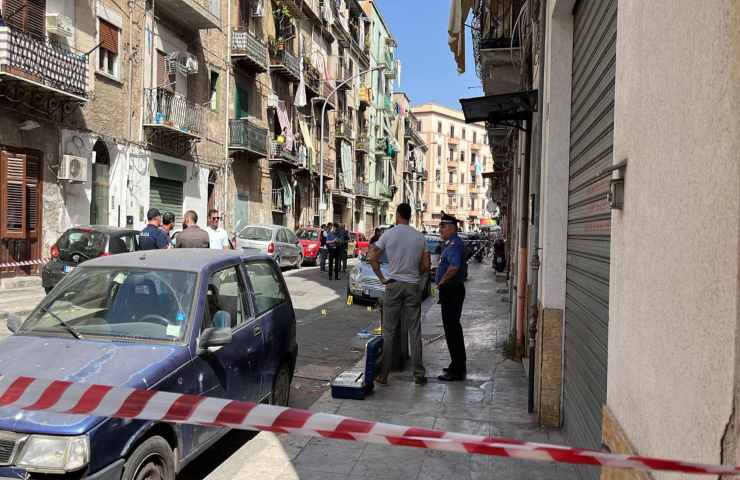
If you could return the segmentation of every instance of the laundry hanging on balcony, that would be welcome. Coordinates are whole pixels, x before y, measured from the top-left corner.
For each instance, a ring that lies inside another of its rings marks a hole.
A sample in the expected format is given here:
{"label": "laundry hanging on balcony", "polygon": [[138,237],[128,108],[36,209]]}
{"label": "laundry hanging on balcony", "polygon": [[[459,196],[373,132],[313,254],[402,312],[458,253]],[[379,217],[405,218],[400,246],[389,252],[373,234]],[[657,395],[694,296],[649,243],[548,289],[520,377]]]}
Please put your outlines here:
{"label": "laundry hanging on balcony", "polygon": [[341,147],[341,159],[344,181],[344,187],[351,190],[353,187],[353,179],[352,156],[352,148],[350,144],[342,140]]}
{"label": "laundry hanging on balcony", "polygon": [[451,7],[448,24],[448,43],[457,64],[458,73],[465,73],[465,23],[474,4],[474,0],[451,0]]}
{"label": "laundry hanging on balcony", "polygon": [[285,150],[292,152],[294,139],[291,124],[286,105],[285,101],[280,100],[278,103],[277,114],[282,133],[285,135]]}
{"label": "laundry hanging on balcony", "polygon": [[299,35],[299,44],[300,42],[299,51],[301,52],[299,64],[300,66],[300,72],[299,83],[296,92],[294,100],[294,105],[299,108],[307,105],[306,90],[305,82],[304,77],[304,71],[305,67],[304,62],[304,56],[303,37]]}
{"label": "laundry hanging on balcony", "polygon": [[[304,143],[308,151],[309,163],[311,163],[315,157],[314,154],[314,145],[313,138],[307,125],[305,121],[299,116],[298,120],[300,132]],[[312,169],[312,165],[309,164],[309,169]]]}
{"label": "laundry hanging on balcony", "polygon": [[293,195],[292,188],[289,181],[287,177],[284,173],[280,172],[279,174],[279,178],[284,194],[284,200],[286,207],[291,208],[293,203],[292,199]]}

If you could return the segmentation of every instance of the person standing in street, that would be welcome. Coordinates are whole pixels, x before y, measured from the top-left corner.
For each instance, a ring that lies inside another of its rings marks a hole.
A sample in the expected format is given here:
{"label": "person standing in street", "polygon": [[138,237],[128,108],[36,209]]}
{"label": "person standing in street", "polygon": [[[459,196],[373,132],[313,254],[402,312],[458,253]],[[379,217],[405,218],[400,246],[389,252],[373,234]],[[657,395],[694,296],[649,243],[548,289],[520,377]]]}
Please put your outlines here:
{"label": "person standing in street", "polygon": [[161,213],[157,208],[150,208],[147,213],[147,217],[148,223],[141,232],[139,236],[139,250],[148,250],[163,249],[168,247],[168,237],[159,229],[162,222]]}
{"label": "person standing in street", "polygon": [[333,229],[328,229],[326,236],[326,244],[328,253],[329,269],[328,271],[330,280],[334,279],[339,280],[339,268],[340,264],[339,259],[339,243],[338,224],[336,224]]}
{"label": "person standing in street", "polygon": [[174,227],[175,215],[171,212],[165,212],[162,216],[162,224],[159,229],[165,234],[167,242],[167,246],[164,248],[172,248],[171,233]]}
{"label": "person standing in street", "polygon": [[[406,203],[400,203],[396,211],[396,226],[385,231],[377,241],[370,246],[369,261],[376,275],[385,286],[383,334],[384,345],[379,372],[376,377],[376,382],[387,385],[389,372],[398,347],[396,343],[401,329],[407,324],[413,365],[415,384],[422,385],[427,382],[426,373],[422,358],[421,313],[422,292],[419,286],[422,274],[430,270],[430,258],[426,248],[425,238],[422,234],[409,225],[411,214],[411,206]],[[389,267],[389,276],[385,277],[380,267],[382,254],[387,256]]]}
{"label": "person standing in street", "polygon": [[339,237],[340,241],[339,245],[339,249],[341,269],[342,272],[346,272],[348,253],[349,240],[350,240],[349,232],[346,229],[344,224],[340,224]]}
{"label": "person standing in street", "polygon": [[217,209],[210,209],[208,213],[207,232],[209,236],[210,249],[225,250],[229,250],[231,246],[229,241],[228,234],[224,229],[219,227],[219,225],[221,218]]}
{"label": "person standing in street", "polygon": [[371,245],[375,243],[379,240],[381,236],[381,232],[379,228],[375,228],[374,230],[374,234],[372,236],[369,241],[369,245]]}
{"label": "person standing in street", "polygon": [[466,374],[466,355],[463,332],[461,324],[461,317],[465,294],[464,279],[465,247],[463,242],[458,235],[458,227],[459,221],[454,217],[443,212],[439,227],[441,239],[445,242],[438,266],[436,270],[436,282],[439,295],[444,332],[451,360],[450,364],[438,378],[442,381],[464,381]]}
{"label": "person standing in street", "polygon": [[179,233],[177,237],[176,248],[210,248],[210,238],[207,232],[199,227],[197,224],[198,220],[198,216],[196,212],[192,210],[188,210],[184,215],[183,226],[183,231]]}
{"label": "person standing in street", "polygon": [[327,225],[322,225],[320,233],[320,271],[326,271],[326,263],[328,256],[328,248],[326,242],[328,233],[332,230],[332,224],[328,223]]}

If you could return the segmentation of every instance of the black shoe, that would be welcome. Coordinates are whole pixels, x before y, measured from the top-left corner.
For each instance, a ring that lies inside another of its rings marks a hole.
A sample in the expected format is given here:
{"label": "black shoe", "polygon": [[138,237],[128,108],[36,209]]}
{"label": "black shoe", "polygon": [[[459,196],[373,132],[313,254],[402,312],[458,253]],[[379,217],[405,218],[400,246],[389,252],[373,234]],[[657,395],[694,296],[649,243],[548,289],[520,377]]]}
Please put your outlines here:
{"label": "black shoe", "polygon": [[448,382],[463,381],[465,380],[465,375],[454,373],[447,372],[437,377],[439,380]]}
{"label": "black shoe", "polygon": [[[448,367],[442,369],[444,373],[448,373],[450,372],[450,368]],[[466,372],[464,369],[461,375],[466,376]]]}
{"label": "black shoe", "polygon": [[428,381],[426,376],[416,376],[414,379],[414,383],[418,385],[423,385],[427,384]]}

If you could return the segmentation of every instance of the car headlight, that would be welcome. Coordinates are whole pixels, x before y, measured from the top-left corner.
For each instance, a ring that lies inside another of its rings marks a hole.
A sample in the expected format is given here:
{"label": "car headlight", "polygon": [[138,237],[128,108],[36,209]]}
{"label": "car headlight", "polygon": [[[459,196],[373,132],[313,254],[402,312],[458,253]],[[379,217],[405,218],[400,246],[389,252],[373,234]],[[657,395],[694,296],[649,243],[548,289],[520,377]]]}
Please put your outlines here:
{"label": "car headlight", "polygon": [[68,437],[56,436],[30,435],[23,446],[16,464],[20,467],[32,472],[47,473],[65,473],[79,470],[88,465],[90,454],[89,440],[87,436]]}

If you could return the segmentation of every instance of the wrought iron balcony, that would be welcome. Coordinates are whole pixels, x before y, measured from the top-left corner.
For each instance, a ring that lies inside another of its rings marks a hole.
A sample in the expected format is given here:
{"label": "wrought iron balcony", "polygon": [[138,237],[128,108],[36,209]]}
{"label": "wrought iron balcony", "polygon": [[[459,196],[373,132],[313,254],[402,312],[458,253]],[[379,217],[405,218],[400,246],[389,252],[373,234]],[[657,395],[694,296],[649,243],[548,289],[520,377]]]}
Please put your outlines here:
{"label": "wrought iron balcony", "polygon": [[368,137],[366,133],[361,133],[358,137],[355,146],[356,151],[361,152],[368,153],[370,152],[369,141]]}
{"label": "wrought iron balcony", "polygon": [[265,157],[267,156],[268,149],[267,145],[268,133],[267,129],[261,128],[246,119],[233,119],[229,121],[229,147],[230,149],[250,152]]}
{"label": "wrought iron balcony", "polygon": [[352,70],[349,64],[341,60],[337,62],[337,84],[341,85],[340,89],[345,90],[349,90],[353,88],[353,82],[351,81],[353,74]]}
{"label": "wrought iron balcony", "polygon": [[286,163],[292,166],[298,166],[298,159],[296,155],[291,151],[286,148],[284,144],[281,144],[274,140],[271,143],[271,149],[270,162],[271,164],[282,163]]}
{"label": "wrought iron balcony", "polygon": [[355,193],[360,196],[370,197],[369,196],[369,185],[367,182],[363,182],[362,180],[358,178],[355,183]]}
{"label": "wrought iron balcony", "polygon": [[244,65],[251,67],[255,71],[260,72],[264,72],[268,70],[268,50],[267,46],[248,31],[244,30],[237,30],[232,33],[232,59],[242,61]]}
{"label": "wrought iron balcony", "polygon": [[283,212],[287,211],[288,205],[285,198],[285,191],[281,188],[279,189],[272,189],[272,210],[275,211]]}
{"label": "wrought iron balcony", "polygon": [[352,126],[349,120],[345,118],[338,118],[335,127],[335,137],[338,139],[342,139],[351,142],[353,138]]}
{"label": "wrought iron balcony", "polygon": [[334,192],[339,194],[347,192],[352,192],[352,189],[347,186],[345,182],[345,175],[343,172],[339,172],[336,177],[335,184]]}
{"label": "wrought iron balcony", "polygon": [[220,2],[213,2],[210,0],[156,0],[157,17],[169,17],[180,25],[187,28],[203,29],[220,28]]}
{"label": "wrought iron balcony", "polygon": [[0,29],[0,76],[4,83],[47,93],[51,93],[55,96],[81,102],[87,101],[88,87],[88,56],[73,52],[58,43],[3,25]]}
{"label": "wrought iron balcony", "polygon": [[391,188],[386,184],[382,181],[375,181],[375,196],[389,198],[387,199],[392,199],[393,195]]}
{"label": "wrought iron balcony", "polygon": [[274,71],[292,81],[296,82],[300,81],[300,60],[286,49],[272,51],[270,55],[271,59],[270,71]]}
{"label": "wrought iron balcony", "polygon": [[152,89],[144,89],[145,114],[143,124],[146,127],[164,129],[190,137],[198,138],[202,136],[203,107],[187,100],[184,96],[166,89],[160,88]]}

